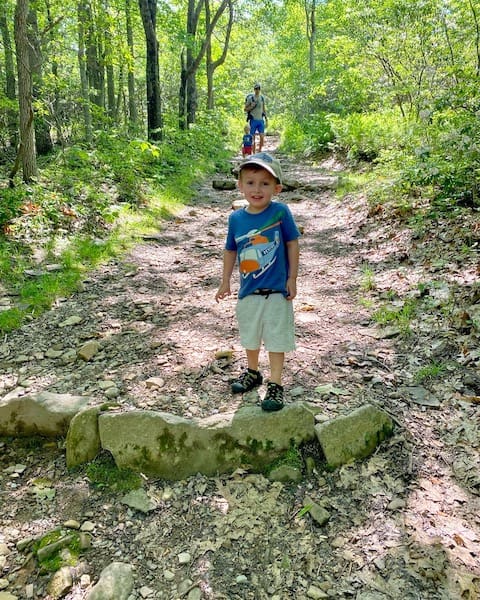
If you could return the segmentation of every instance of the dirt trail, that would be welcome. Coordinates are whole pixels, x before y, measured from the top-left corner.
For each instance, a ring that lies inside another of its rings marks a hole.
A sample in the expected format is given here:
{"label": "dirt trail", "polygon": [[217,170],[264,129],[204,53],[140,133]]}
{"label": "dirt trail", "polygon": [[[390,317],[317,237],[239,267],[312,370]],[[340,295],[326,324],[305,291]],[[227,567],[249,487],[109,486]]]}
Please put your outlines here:
{"label": "dirt trail", "polygon": [[[333,192],[308,189],[280,194],[303,229],[298,296],[296,300],[297,350],[286,360],[285,383],[288,399],[302,399],[317,403],[326,417],[336,417],[370,401],[389,411],[397,423],[397,434],[368,460],[328,473],[319,469],[300,485],[282,485],[243,471],[214,480],[200,476],[184,482],[146,481],[146,486],[159,501],[159,509],[146,515],[130,511],[113,491],[92,489],[83,473],[67,473],[62,450],[48,445],[34,450],[19,441],[1,441],[0,475],[0,541],[12,552],[0,563],[10,591],[22,599],[30,582],[37,598],[45,598],[49,574],[42,574],[14,547],[20,539],[41,534],[68,519],[94,522],[93,545],[84,558],[92,584],[104,567],[117,559],[135,566],[136,590],[132,598],[257,599],[355,598],[359,600],[479,598],[480,567],[479,500],[454,473],[455,455],[438,430],[442,422],[450,434],[466,419],[479,417],[475,410],[448,404],[440,411],[407,401],[398,388],[405,380],[405,354],[412,351],[390,338],[379,336],[361,303],[362,265],[372,246],[365,229],[368,208],[358,199],[337,200]],[[191,206],[162,225],[159,234],[140,244],[123,260],[105,266],[85,280],[83,290],[6,339],[1,348],[5,373],[2,383],[4,393],[19,385],[32,392],[42,390],[91,395],[95,401],[105,401],[105,380],[115,383],[110,396],[122,406],[164,410],[189,418],[233,409],[246,399],[230,396],[228,382],[245,367],[234,318],[234,298],[216,304],[214,297],[220,278],[226,221],[238,191],[218,192],[206,181]],[[314,167],[280,156],[286,177],[312,183],[322,174],[342,171],[332,160]],[[88,338],[100,340],[102,350],[93,363],[83,364],[64,358]],[[332,514],[329,523],[320,529],[302,509],[309,498],[323,505]],[[39,497],[32,482],[41,475],[51,478],[55,495]],[[85,599],[89,584],[76,579],[66,599]],[[214,359],[216,351],[234,349],[230,365]],[[71,315],[80,315],[82,322],[73,328],[58,327]],[[13,480],[6,469],[21,462],[27,469]],[[187,551],[191,560],[180,565],[178,555]],[[275,141],[268,138],[267,150],[275,152]],[[317,388],[329,384],[334,387],[322,394]],[[150,377],[158,378],[156,387],[147,384]]]}

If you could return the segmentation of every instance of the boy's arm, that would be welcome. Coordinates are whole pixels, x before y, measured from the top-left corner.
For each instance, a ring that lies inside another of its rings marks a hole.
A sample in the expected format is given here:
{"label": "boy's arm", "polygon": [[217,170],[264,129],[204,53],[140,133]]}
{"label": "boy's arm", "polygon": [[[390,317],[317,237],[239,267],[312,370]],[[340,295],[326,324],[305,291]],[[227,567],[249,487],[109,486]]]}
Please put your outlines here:
{"label": "boy's arm", "polygon": [[288,277],[286,285],[287,291],[287,300],[293,300],[296,296],[297,292],[296,279],[297,281],[299,262],[299,243],[298,239],[297,239],[286,242],[287,249],[287,253],[289,265],[289,270]]}
{"label": "boy's arm", "polygon": [[236,251],[224,250],[223,261],[223,268],[222,281],[219,287],[215,296],[215,300],[218,302],[228,296],[231,295],[230,282],[234,267],[236,259]]}

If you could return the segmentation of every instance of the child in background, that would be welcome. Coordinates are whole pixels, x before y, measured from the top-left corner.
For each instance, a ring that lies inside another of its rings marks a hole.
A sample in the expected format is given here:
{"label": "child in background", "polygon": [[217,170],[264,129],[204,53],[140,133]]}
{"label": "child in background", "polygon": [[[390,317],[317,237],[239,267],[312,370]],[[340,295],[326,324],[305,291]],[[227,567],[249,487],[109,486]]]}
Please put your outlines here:
{"label": "child in background", "polygon": [[242,141],[242,157],[245,158],[251,155],[252,153],[253,141],[253,137],[250,133],[250,127],[247,123],[244,128],[244,133]]}

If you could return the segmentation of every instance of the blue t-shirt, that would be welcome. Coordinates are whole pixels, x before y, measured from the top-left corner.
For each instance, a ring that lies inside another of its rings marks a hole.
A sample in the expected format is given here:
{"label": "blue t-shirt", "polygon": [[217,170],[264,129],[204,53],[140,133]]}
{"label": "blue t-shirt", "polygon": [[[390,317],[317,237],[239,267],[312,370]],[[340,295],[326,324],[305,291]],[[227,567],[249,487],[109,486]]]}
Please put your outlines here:
{"label": "blue t-shirt", "polygon": [[249,147],[253,145],[253,136],[250,134],[244,134],[243,137],[243,146],[245,147]]}
{"label": "blue t-shirt", "polygon": [[272,202],[265,210],[257,214],[250,214],[244,207],[235,211],[229,216],[227,237],[225,245],[226,250],[237,252],[240,275],[240,286],[238,297],[243,298],[258,289],[269,289],[279,291],[287,295],[286,285],[289,269],[286,243],[296,239],[301,235],[288,206],[278,202]]}

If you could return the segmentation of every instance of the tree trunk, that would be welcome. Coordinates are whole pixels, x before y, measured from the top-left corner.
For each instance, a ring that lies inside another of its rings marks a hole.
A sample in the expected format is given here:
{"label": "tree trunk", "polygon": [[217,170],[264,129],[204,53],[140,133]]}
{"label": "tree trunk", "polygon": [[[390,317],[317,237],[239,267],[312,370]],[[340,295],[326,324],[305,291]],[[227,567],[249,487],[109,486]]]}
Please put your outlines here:
{"label": "tree trunk", "polygon": [[85,132],[85,139],[87,143],[91,143],[93,136],[88,82],[86,67],[85,42],[85,35],[84,24],[87,13],[87,8],[84,1],[82,0],[78,4],[77,8],[78,22],[78,56],[80,80],[81,88],[82,104]]}
{"label": "tree trunk", "polygon": [[86,62],[86,69],[89,91],[90,89],[90,101],[97,106],[103,109],[105,108],[105,81],[103,55],[103,48],[100,41],[91,7],[90,2],[87,0],[84,3],[85,16],[86,18],[83,25],[84,29],[84,38]]}
{"label": "tree trunk", "polygon": [[17,0],[14,22],[15,36],[15,41],[17,56],[17,65],[19,108],[20,134],[20,139],[19,154],[21,156],[23,175],[23,181],[28,182],[37,176],[37,172],[34,125],[33,122],[32,91],[32,84],[31,71],[29,61],[29,44],[27,30],[28,0]]}
{"label": "tree trunk", "polygon": [[[106,77],[107,99],[107,111],[108,115],[113,122],[115,122],[116,105],[115,88],[115,78],[113,62],[113,55],[112,36],[109,27],[105,27],[104,40],[105,49],[103,55],[103,61],[105,65]],[[105,0],[102,3],[103,9],[107,16],[109,12],[109,3]],[[108,20],[108,16],[104,17]]]}
{"label": "tree trunk", "polygon": [[[55,133],[56,137],[56,141],[61,143],[63,148],[65,144],[63,129],[63,125],[60,106],[61,106],[60,97],[57,54],[56,53],[50,57],[51,67],[51,71],[54,83],[54,96],[51,109]],[[55,31],[54,33],[55,22],[52,17],[50,1],[46,0],[47,17],[49,28],[49,38],[51,47],[54,47],[55,39]]]}
{"label": "tree trunk", "polygon": [[222,0],[215,13],[214,17],[205,29],[205,33],[199,50],[196,56],[194,56],[195,42],[200,13],[203,8],[205,0],[200,0],[195,7],[195,0],[188,0],[187,25],[187,46],[185,54],[185,60],[182,59],[182,71],[181,84],[179,94],[179,124],[186,123],[187,125],[195,122],[197,98],[196,73],[210,43],[212,34],[217,23],[220,17],[231,0]]}
{"label": "tree trunk", "polygon": [[159,141],[163,140],[163,125],[161,109],[161,99],[159,75],[159,52],[158,43],[156,37],[156,0],[139,0],[139,6],[145,34],[147,51],[146,62],[147,107],[148,136],[148,140]]}
{"label": "tree trunk", "polygon": [[128,69],[128,97],[129,119],[131,125],[134,126],[138,123],[138,115],[136,102],[134,70],[134,46],[133,31],[131,13],[131,0],[126,0],[125,8],[126,16],[126,27],[127,43],[129,50],[129,61],[127,65]]}
{"label": "tree trunk", "polygon": [[[28,24],[29,58],[32,80],[32,90],[34,101],[38,104],[42,105],[42,92],[43,86],[42,63],[43,61],[41,49],[38,28],[37,14],[35,8],[30,7],[27,20]],[[52,151],[53,144],[50,132],[50,124],[47,115],[46,107],[41,107],[40,112],[37,108],[34,121],[35,131],[36,149],[39,155],[45,155]]]}
{"label": "tree trunk", "polygon": [[[228,0],[229,18],[225,34],[223,48],[221,56],[215,61],[212,60],[212,56],[210,39],[207,47],[206,56],[207,89],[207,109],[213,110],[214,106],[214,95],[213,88],[214,74],[215,70],[225,62],[228,51],[231,32],[233,25],[233,20],[234,14],[232,1]],[[211,26],[210,4],[208,0],[206,0],[205,6],[206,26],[206,31],[210,30]]]}
{"label": "tree trunk", "polygon": [[[5,60],[5,94],[7,98],[13,102],[16,101],[16,85],[15,74],[14,57],[8,24],[6,10],[5,6],[5,11],[0,13],[0,29],[2,36]],[[7,108],[6,115],[6,122],[8,130],[9,142],[12,147],[16,147],[18,143],[17,124],[16,111],[12,108]]]}
{"label": "tree trunk", "polygon": [[314,73],[315,69],[315,46],[317,33],[316,28],[316,5],[318,0],[304,0],[304,5],[306,20],[306,33],[309,44],[309,69],[310,73]]}

